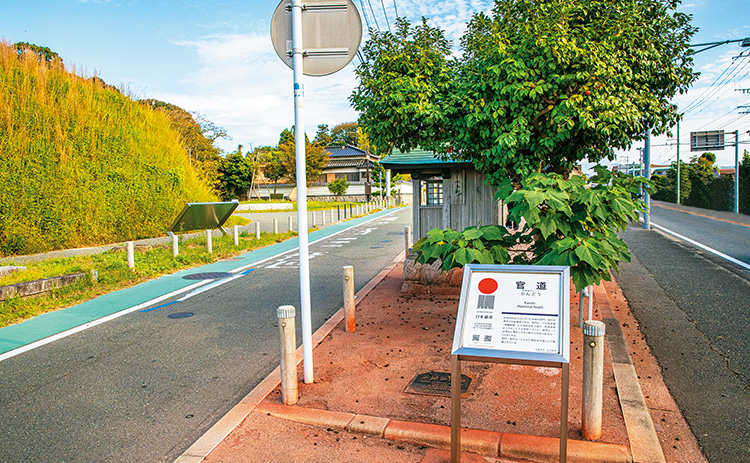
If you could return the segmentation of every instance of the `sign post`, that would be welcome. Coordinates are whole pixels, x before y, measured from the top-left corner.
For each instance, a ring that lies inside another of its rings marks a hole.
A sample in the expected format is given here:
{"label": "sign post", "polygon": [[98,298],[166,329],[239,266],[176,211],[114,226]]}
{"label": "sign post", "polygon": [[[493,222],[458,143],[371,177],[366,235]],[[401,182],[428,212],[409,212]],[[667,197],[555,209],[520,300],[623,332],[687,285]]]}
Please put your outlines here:
{"label": "sign post", "polygon": [[282,0],[275,10],[271,24],[271,36],[274,49],[282,60],[293,69],[295,138],[299,255],[300,305],[302,334],[304,383],[314,383],[313,368],[309,265],[309,255],[304,118],[304,90],[303,75],[323,76],[337,72],[349,63],[358,50],[362,35],[361,18],[352,0],[304,0]]}
{"label": "sign post", "polygon": [[562,369],[561,393],[560,462],[566,462],[567,446],[569,372],[569,341],[570,337],[569,314],[569,267],[553,266],[482,265],[470,264],[465,266],[452,349],[451,364],[451,405],[451,463],[460,463],[461,379],[461,361],[501,363],[520,365],[553,367]]}

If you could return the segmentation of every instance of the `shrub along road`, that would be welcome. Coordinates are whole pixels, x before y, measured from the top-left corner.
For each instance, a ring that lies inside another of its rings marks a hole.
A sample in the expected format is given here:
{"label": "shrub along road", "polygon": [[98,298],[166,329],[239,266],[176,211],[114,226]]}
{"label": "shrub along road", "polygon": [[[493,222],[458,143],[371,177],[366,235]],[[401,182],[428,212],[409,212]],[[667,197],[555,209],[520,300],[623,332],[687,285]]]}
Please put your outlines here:
{"label": "shrub along road", "polygon": [[[239,259],[181,272],[165,280],[163,294],[172,290],[178,278],[202,272],[248,267],[226,283],[203,292],[183,293],[74,334],[0,361],[0,422],[4,423],[0,439],[3,462],[94,461],[172,461],[278,365],[279,342],[275,308],[286,303],[299,308],[297,253],[286,242],[275,246],[281,253],[272,258],[273,247],[262,249],[264,260],[256,263],[259,251],[250,252]],[[355,288],[360,288],[403,249],[403,226],[410,223],[410,210],[400,208],[328,227],[311,235],[310,252],[313,330],[342,306],[342,265],[355,266]],[[109,295],[106,305],[134,306],[143,302],[138,287]],[[157,293],[155,282],[143,292],[154,298]],[[60,324],[67,323],[65,310],[56,315]],[[177,313],[193,313],[188,318],[168,318]],[[182,288],[197,280],[183,280]],[[0,339],[7,338],[3,328]]]}

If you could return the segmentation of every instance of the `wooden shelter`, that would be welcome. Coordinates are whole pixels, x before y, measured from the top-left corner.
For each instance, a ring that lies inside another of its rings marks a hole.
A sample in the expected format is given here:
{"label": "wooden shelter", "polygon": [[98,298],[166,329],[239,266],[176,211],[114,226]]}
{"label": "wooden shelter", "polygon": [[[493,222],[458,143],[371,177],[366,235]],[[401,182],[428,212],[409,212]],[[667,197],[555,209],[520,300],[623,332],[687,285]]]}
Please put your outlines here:
{"label": "wooden shelter", "polygon": [[396,173],[411,175],[414,193],[413,210],[413,235],[415,240],[425,236],[429,230],[436,228],[451,228],[455,230],[462,230],[470,226],[499,224],[500,211],[499,202],[494,199],[494,189],[485,183],[485,176],[477,171],[470,161],[444,161],[439,159],[435,153],[422,150],[413,150],[407,153],[395,151],[381,160],[381,166]]}

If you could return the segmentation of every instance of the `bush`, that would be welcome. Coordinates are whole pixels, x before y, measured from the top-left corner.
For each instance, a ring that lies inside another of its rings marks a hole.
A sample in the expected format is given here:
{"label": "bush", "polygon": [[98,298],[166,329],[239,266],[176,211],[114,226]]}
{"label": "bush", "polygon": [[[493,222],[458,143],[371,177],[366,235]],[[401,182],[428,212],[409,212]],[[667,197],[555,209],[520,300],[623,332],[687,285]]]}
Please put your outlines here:
{"label": "bush", "polygon": [[344,178],[337,178],[328,184],[328,188],[331,193],[338,197],[346,193],[348,189],[349,185]]}

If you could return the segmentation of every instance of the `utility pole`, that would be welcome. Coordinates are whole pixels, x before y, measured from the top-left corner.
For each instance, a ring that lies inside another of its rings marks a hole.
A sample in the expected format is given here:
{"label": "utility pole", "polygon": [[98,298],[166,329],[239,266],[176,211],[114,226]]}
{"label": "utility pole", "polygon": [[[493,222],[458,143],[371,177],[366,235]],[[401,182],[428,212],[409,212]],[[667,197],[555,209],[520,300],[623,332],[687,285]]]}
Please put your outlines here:
{"label": "utility pole", "polygon": [[734,212],[739,215],[739,141],[738,137],[739,131],[735,129],[735,157],[734,194]]}
{"label": "utility pole", "polygon": [[677,167],[676,174],[677,172],[676,189],[677,194],[676,203],[678,206],[681,202],[680,191],[680,178],[681,178],[680,174],[681,170],[680,161],[680,122],[678,119],[677,124],[677,138],[676,149]]}
{"label": "utility pole", "polygon": [[[651,134],[650,129],[647,130],[643,152],[644,170],[644,175],[647,180],[651,178],[651,171],[650,167],[651,161]],[[643,224],[643,228],[647,230],[651,228],[650,221],[650,208],[651,204],[649,192],[644,191],[644,200],[646,204],[646,210],[644,213]]]}

